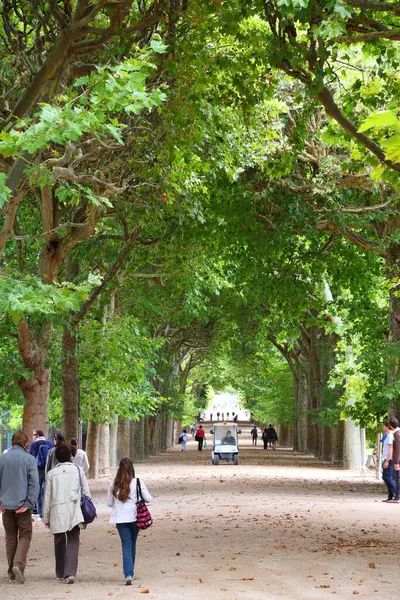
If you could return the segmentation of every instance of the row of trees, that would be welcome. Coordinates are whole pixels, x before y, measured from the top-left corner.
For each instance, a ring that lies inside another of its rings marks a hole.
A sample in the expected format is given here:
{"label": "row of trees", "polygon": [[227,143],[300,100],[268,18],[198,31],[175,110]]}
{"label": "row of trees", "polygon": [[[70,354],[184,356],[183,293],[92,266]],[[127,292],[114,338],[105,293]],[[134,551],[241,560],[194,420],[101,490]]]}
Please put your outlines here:
{"label": "row of trees", "polygon": [[22,406],[25,430],[60,423],[67,436],[76,435],[81,421],[86,425],[94,475],[128,451],[138,457],[165,449],[173,440],[172,420],[191,419],[207,405],[207,387],[234,387],[257,420],[280,422],[298,450],[353,466],[360,464],[361,427],[372,426],[389,411],[396,412],[399,387],[400,312],[399,289],[400,252],[398,206],[400,159],[398,104],[399,5],[365,0],[206,1],[186,0],[55,0],[43,1],[5,0],[0,10],[1,93],[0,150],[0,403],[12,419]]}

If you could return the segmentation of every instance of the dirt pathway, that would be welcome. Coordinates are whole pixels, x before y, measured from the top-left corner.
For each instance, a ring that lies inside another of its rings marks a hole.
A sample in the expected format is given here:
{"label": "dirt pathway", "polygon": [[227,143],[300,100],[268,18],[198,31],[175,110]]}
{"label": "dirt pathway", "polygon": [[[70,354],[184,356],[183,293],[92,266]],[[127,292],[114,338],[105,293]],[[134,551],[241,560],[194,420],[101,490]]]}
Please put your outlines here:
{"label": "dirt pathway", "polygon": [[[82,535],[79,572],[76,584],[71,587],[55,581],[51,536],[40,522],[35,523],[25,587],[10,583],[0,576],[0,600],[18,600],[22,593],[31,600],[87,600],[126,599],[132,597],[162,600],[190,599],[247,600],[275,599],[306,600],[332,598],[349,599],[355,596],[374,600],[400,597],[397,580],[400,506],[383,504],[384,487],[372,478],[363,478],[346,471],[315,465],[311,459],[281,449],[275,452],[241,446],[241,465],[210,465],[210,450],[198,453],[190,441],[188,453],[182,455],[177,449],[137,465],[137,473],[144,478],[155,499],[151,509],[155,524],[152,528],[140,534],[136,567],[137,579],[132,588],[125,588],[121,570],[121,554],[119,536],[108,522],[108,510],[105,504],[106,479],[91,485],[100,516]],[[0,525],[0,563],[5,574],[4,530]]]}

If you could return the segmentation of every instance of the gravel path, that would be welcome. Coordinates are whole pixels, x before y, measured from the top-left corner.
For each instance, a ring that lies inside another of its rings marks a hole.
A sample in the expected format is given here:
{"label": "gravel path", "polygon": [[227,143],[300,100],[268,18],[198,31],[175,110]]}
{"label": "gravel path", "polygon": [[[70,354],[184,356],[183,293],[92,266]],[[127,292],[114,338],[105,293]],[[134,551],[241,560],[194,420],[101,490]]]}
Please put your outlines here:
{"label": "gravel path", "polygon": [[[335,598],[342,600],[355,597],[384,600],[400,598],[399,586],[396,580],[398,571],[398,525],[400,506],[380,502],[385,496],[384,486],[371,477],[359,477],[349,472],[314,463],[313,459],[284,450],[273,452],[251,447],[248,441],[241,446],[241,465],[211,466],[209,449],[199,453],[191,440],[187,454],[181,454],[177,448],[136,466],[137,474],[143,478],[155,499],[151,508],[155,525],[139,535],[136,568],[137,578],[131,588],[125,587],[122,576],[120,542],[113,525],[109,524],[105,496],[108,478],[91,484],[100,517],[82,533],[79,572],[75,585],[69,586],[55,581],[52,537],[42,524],[36,520],[24,587],[0,577],[0,598],[6,600],[19,599],[22,592],[31,600],[91,600],[124,599],[132,597],[165,600],[189,599],[247,600],[276,599],[305,600]],[[0,525],[0,563],[5,571],[4,529]]]}

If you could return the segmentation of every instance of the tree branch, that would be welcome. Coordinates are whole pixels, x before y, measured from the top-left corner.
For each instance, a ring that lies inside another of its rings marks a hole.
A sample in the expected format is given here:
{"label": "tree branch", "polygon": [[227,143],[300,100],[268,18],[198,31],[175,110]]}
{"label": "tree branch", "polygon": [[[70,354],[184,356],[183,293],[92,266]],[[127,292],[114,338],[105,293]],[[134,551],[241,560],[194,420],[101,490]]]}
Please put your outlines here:
{"label": "tree branch", "polygon": [[356,125],[344,115],[336,104],[332,95],[326,85],[318,95],[318,98],[324,107],[328,115],[332,117],[339,125],[355,139],[374,154],[381,162],[387,165],[395,171],[400,172],[400,163],[394,163],[386,159],[384,152],[381,147],[370,138],[364,134],[357,131]]}
{"label": "tree branch", "polygon": [[400,30],[396,30],[378,31],[370,32],[358,35],[352,36],[341,36],[336,39],[337,42],[344,44],[352,44],[365,42],[383,39],[394,40],[400,40]]}
{"label": "tree branch", "polygon": [[129,239],[123,247],[115,260],[103,278],[101,282],[92,292],[87,300],[83,304],[80,310],[74,313],[72,321],[75,326],[84,316],[85,316],[89,309],[96,299],[102,292],[117,273],[129,255],[137,239],[138,229],[136,228],[131,234]]}
{"label": "tree branch", "polygon": [[393,12],[397,15],[400,15],[400,2],[391,3],[383,2],[376,2],[365,0],[346,0],[346,3],[356,8],[385,12]]}

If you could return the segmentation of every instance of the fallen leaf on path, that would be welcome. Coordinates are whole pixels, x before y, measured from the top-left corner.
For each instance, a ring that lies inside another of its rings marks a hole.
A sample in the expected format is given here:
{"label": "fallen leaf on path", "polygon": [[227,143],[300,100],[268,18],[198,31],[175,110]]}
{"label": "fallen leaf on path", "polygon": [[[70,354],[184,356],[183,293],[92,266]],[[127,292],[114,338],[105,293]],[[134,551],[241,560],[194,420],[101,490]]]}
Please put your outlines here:
{"label": "fallen leaf on path", "polygon": [[371,562],[368,564],[369,568],[374,569],[376,568],[376,566],[374,562]]}
{"label": "fallen leaf on path", "polygon": [[144,589],[139,591],[141,592],[139,593],[146,594],[150,593],[150,590],[148,589]]}
{"label": "fallen leaf on path", "polygon": [[254,580],[254,577],[250,577],[246,578],[241,578],[242,581],[250,581]]}
{"label": "fallen leaf on path", "polygon": [[203,581],[200,577],[199,579],[199,582],[202,583],[203,583]]}
{"label": "fallen leaf on path", "polygon": [[113,562],[113,567],[117,567],[120,565],[118,564],[120,563],[116,562],[114,564]]}
{"label": "fallen leaf on path", "polygon": [[181,555],[178,551],[175,556],[181,556]]}

